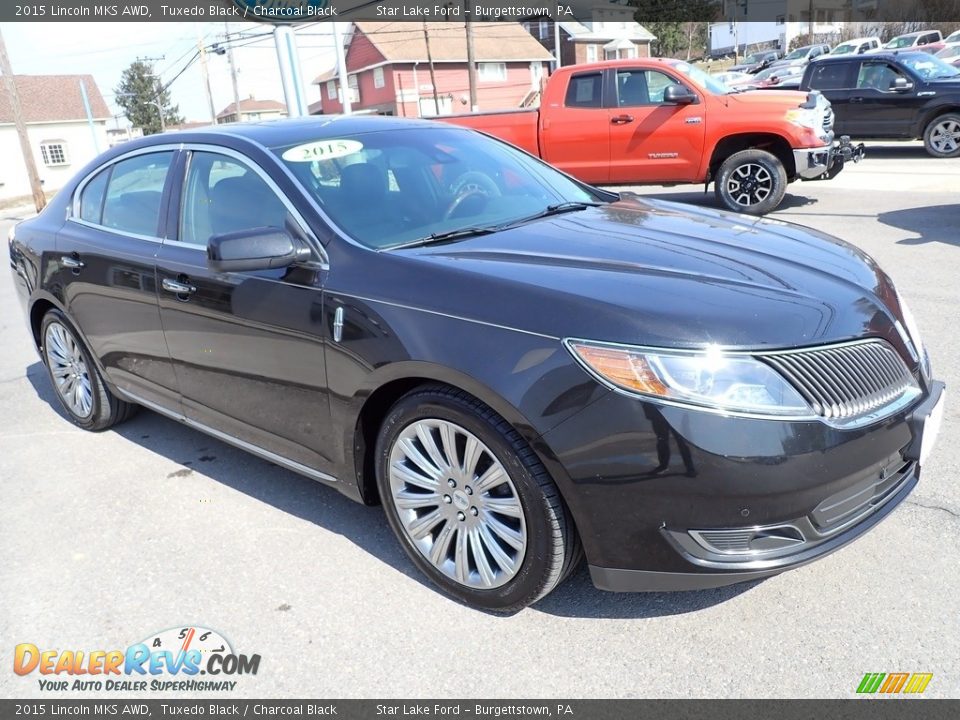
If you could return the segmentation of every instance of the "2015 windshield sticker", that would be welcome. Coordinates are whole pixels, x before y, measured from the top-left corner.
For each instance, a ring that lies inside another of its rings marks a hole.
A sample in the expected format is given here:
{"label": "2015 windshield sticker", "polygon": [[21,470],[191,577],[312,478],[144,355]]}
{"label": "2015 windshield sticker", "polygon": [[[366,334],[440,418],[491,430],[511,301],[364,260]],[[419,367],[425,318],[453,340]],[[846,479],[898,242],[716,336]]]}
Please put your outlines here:
{"label": "2015 windshield sticker", "polygon": [[354,140],[342,139],[332,139],[299,145],[288,149],[282,155],[283,159],[290,162],[309,162],[332,159],[347,156],[363,150],[363,143]]}

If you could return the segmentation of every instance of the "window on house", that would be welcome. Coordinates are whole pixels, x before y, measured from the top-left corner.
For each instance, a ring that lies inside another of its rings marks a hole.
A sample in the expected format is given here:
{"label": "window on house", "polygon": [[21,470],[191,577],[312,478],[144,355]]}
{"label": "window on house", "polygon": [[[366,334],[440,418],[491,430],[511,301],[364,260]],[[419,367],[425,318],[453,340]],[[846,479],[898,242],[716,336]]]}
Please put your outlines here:
{"label": "window on house", "polygon": [[586,50],[586,56],[587,62],[597,62],[597,50],[598,50],[596,45],[587,45]]}
{"label": "window on house", "polygon": [[549,22],[545,20],[539,20],[539,39],[543,40],[549,38],[550,34]]}
{"label": "window on house", "polygon": [[333,100],[337,99],[337,86],[336,81],[331,80],[326,83],[327,93],[327,97],[329,100]]}
{"label": "window on house", "polygon": [[69,164],[66,146],[66,143],[62,141],[50,141],[41,143],[40,147],[43,161],[46,166],[57,166]]}
{"label": "window on house", "polygon": [[617,59],[617,50],[605,50],[604,56],[606,60],[613,60]]}
{"label": "window on house", "polygon": [[478,63],[478,76],[481,81],[501,81],[506,80],[507,76],[506,67],[506,63]]}
{"label": "window on house", "polygon": [[384,71],[382,67],[379,67],[374,69],[373,73],[374,87],[379,89],[384,87],[385,83],[384,76]]}

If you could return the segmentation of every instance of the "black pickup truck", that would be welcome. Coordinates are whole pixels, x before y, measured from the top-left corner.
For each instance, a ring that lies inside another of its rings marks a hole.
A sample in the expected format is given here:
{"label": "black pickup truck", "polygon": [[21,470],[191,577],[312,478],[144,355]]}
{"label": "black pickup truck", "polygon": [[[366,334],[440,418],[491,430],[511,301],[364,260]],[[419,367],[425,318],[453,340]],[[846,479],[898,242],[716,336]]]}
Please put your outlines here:
{"label": "black pickup truck", "polygon": [[799,89],[819,91],[830,101],[835,114],[835,131],[838,136],[844,135],[862,139],[922,139],[929,155],[940,158],[960,158],[960,70],[925,52],[884,52],[860,55],[819,58],[806,68]]}

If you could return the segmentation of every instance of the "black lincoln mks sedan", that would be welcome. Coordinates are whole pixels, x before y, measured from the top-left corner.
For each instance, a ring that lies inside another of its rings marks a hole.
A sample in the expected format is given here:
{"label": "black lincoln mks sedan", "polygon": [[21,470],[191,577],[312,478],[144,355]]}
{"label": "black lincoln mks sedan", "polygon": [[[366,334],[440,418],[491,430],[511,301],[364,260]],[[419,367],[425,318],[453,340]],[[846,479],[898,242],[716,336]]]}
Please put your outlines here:
{"label": "black lincoln mks sedan", "polygon": [[10,261],[34,340],[65,412],[82,429],[105,430],[143,406],[324,483],[362,503],[383,503],[389,523],[412,562],[446,592],[477,607],[508,613],[536,601],[562,582],[586,556],[595,585],[614,591],[704,589],[767,576],[813,561],[857,538],[893,510],[917,483],[942,415],[944,386],[933,379],[915,322],[889,277],[857,247],[794,225],[596,190],[505,144],[461,127],[394,118],[341,117],[224,126],[124,143],[82,169],[38,217],[17,224],[9,239]]}

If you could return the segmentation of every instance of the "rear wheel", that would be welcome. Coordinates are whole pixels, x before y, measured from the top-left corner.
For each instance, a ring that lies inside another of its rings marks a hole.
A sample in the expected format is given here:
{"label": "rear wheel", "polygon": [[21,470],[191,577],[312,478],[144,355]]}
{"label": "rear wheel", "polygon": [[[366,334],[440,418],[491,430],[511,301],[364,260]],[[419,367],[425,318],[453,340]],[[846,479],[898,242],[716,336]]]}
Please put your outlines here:
{"label": "rear wheel", "polygon": [[733,154],[722,164],[716,176],[715,187],[716,197],[726,208],[735,212],[757,215],[763,215],[777,208],[785,195],[787,184],[787,173],[782,163],[774,154],[758,149],[748,149]]}
{"label": "rear wheel", "polygon": [[576,566],[581,558],[579,539],[556,487],[533,451],[511,425],[485,405],[464,392],[441,386],[432,386],[409,393],[391,408],[377,439],[377,483],[389,522],[408,556],[440,589],[473,606],[495,612],[515,612],[551,592]]}
{"label": "rear wheel", "polygon": [[929,123],[924,133],[924,146],[929,155],[939,158],[951,158],[960,157],[960,114],[949,113],[937,117]]}
{"label": "rear wheel", "polygon": [[134,413],[136,406],[116,398],[106,387],[88,351],[71,324],[60,310],[49,310],[44,317],[41,324],[42,355],[59,402],[72,422],[82,428],[93,431],[103,430],[125,420]]}

